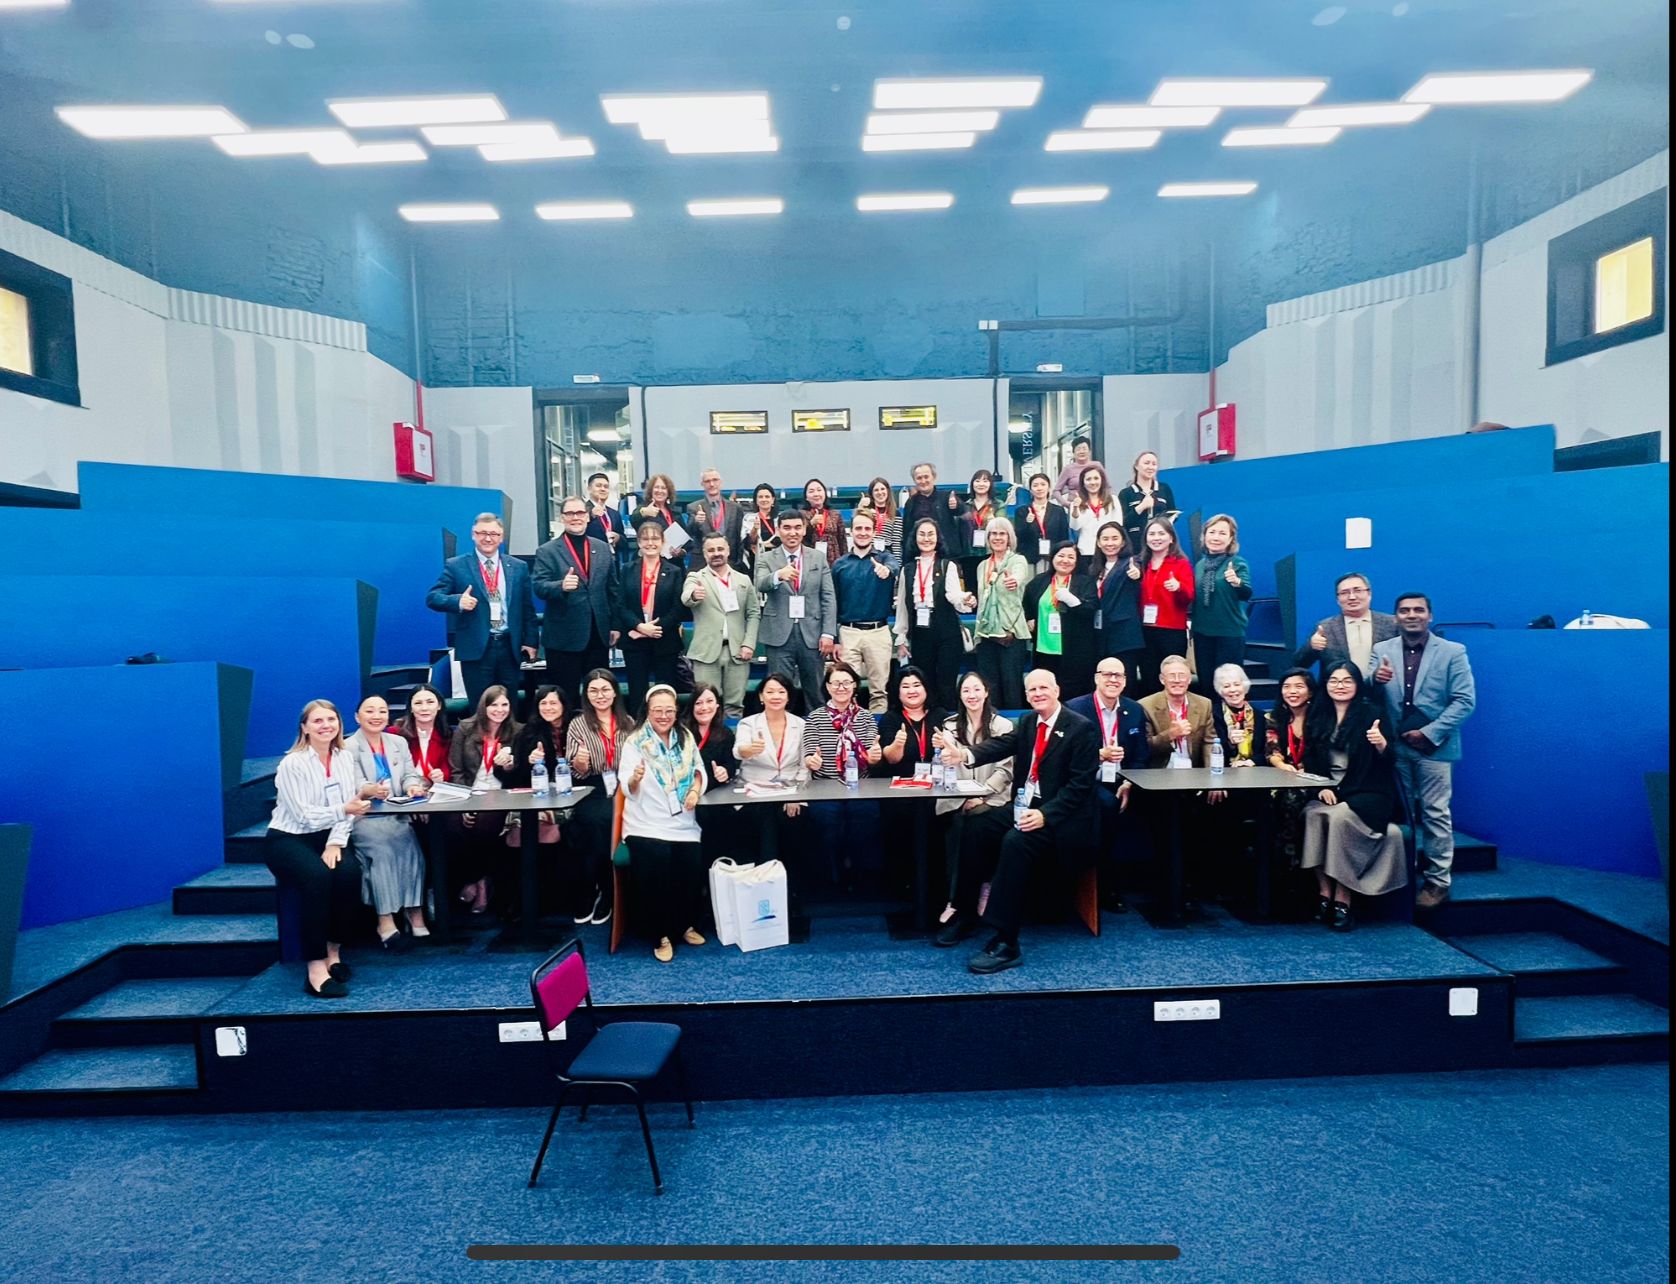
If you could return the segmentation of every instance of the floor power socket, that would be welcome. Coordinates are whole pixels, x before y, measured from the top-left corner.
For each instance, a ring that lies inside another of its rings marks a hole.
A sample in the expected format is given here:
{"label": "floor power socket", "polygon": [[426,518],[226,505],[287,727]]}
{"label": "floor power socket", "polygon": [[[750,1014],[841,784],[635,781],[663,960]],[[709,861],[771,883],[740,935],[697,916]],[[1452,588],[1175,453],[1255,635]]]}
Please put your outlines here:
{"label": "floor power socket", "polygon": [[1220,1020],[1220,999],[1198,999],[1161,1002],[1154,1003],[1154,1021],[1161,1022]]}

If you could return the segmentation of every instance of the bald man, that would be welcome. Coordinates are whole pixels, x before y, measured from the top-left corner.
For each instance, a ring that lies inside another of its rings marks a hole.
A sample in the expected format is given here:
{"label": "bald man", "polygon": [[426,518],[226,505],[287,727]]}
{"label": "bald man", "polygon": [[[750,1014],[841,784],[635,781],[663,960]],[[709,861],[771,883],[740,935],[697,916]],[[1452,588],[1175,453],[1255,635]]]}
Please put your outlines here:
{"label": "bald man", "polygon": [[1018,935],[1032,869],[1046,864],[1069,882],[1095,861],[1099,819],[1096,789],[1100,756],[1100,736],[1093,723],[1061,705],[1057,678],[1045,669],[1034,669],[1025,675],[1025,696],[1030,708],[1012,731],[973,748],[961,745],[951,733],[939,732],[938,745],[946,753],[971,765],[1014,759],[1014,786],[1029,793],[1024,812],[1002,839],[986,907],[979,920],[977,898],[985,870],[960,864],[954,901],[956,914],[938,935],[935,944],[950,948],[975,932],[980,921],[994,931],[990,942],[967,963],[970,970],[983,976],[1016,967],[1022,962]]}

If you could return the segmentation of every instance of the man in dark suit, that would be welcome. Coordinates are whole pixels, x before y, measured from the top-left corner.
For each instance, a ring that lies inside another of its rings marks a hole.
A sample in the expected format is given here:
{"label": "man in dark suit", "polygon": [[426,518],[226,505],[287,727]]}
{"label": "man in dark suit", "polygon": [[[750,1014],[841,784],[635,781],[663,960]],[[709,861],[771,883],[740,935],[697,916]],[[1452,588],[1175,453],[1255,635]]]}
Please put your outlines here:
{"label": "man in dark suit", "polygon": [[701,473],[700,484],[703,496],[687,506],[685,526],[692,536],[689,561],[690,569],[697,571],[704,567],[703,544],[709,534],[719,533],[727,537],[729,549],[728,563],[742,567],[741,554],[744,511],[736,501],[723,496],[721,479],[718,470],[710,466]]}
{"label": "man in dark suit", "polygon": [[954,557],[964,551],[959,526],[959,498],[953,491],[939,492],[936,488],[937,473],[935,467],[927,461],[914,465],[911,474],[915,487],[902,506],[901,547],[906,558],[915,548],[914,531],[919,521],[929,518],[937,524],[942,550],[946,556]]}
{"label": "man in dark suit", "polygon": [[430,609],[450,615],[449,625],[455,656],[460,662],[469,706],[474,710],[482,692],[492,685],[505,685],[516,698],[522,687],[521,656],[534,660],[536,625],[530,573],[521,560],[501,555],[505,527],[494,513],[482,513],[473,522],[472,537],[477,551],[448,559],[426,600]]}
{"label": "man in dark suit", "polygon": [[1306,669],[1330,657],[1343,656],[1353,660],[1365,678],[1371,678],[1373,670],[1372,649],[1376,644],[1398,636],[1395,616],[1371,610],[1371,585],[1366,575],[1353,572],[1342,575],[1334,586],[1341,613],[1323,620],[1293,658],[1293,665]]}
{"label": "man in dark suit", "polygon": [[587,536],[605,541],[617,556],[615,560],[622,561],[624,554],[625,519],[610,498],[610,477],[602,472],[596,472],[587,479],[589,518],[586,529]]}
{"label": "man in dark suit", "polygon": [[[967,963],[972,972],[989,975],[1021,964],[1018,936],[1032,868],[1048,864],[1072,878],[1094,860],[1099,821],[1096,791],[1101,740],[1094,724],[1060,704],[1058,682],[1052,673],[1038,668],[1025,675],[1025,695],[1030,708],[1014,730],[973,748],[961,745],[949,732],[939,732],[938,747],[969,765],[1014,759],[1014,783],[1027,793],[1027,807],[1003,837],[987,903],[980,920],[995,932],[988,944]],[[952,944],[975,929],[978,886],[963,865],[955,898],[956,916],[939,936],[939,943]]]}
{"label": "man in dark suit", "polygon": [[614,559],[606,542],[586,535],[590,510],[579,496],[566,496],[560,507],[565,533],[543,545],[536,553],[533,576],[535,594],[547,603],[541,634],[549,682],[560,687],[567,701],[579,701],[582,676],[590,670],[607,666],[609,649],[618,639],[612,624],[618,577]]}
{"label": "man in dark suit", "polygon": [[1095,668],[1095,692],[1067,702],[1066,708],[1093,723],[1100,733],[1099,758],[1099,782],[1096,793],[1100,816],[1101,906],[1119,913],[1127,909],[1121,894],[1122,883],[1119,847],[1143,842],[1142,829],[1128,812],[1132,785],[1119,777],[1120,766],[1143,767],[1150,759],[1148,716],[1140,704],[1124,696],[1127,677],[1123,661],[1113,656],[1100,660]]}

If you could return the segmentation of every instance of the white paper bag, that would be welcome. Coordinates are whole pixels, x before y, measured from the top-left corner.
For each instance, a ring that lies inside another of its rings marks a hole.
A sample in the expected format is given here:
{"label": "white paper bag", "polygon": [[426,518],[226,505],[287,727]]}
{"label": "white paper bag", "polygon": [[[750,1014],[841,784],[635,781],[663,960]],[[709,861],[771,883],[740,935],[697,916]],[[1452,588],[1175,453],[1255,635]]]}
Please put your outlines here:
{"label": "white paper bag", "polygon": [[754,863],[739,865],[729,858],[723,857],[714,861],[709,871],[709,884],[711,903],[719,941],[723,945],[734,945],[737,940],[737,921],[734,913],[733,882],[737,876],[755,868]]}
{"label": "white paper bag", "polygon": [[744,952],[789,944],[789,888],[786,870],[782,862],[775,860],[760,864],[730,880],[734,901],[733,907],[738,946]]}

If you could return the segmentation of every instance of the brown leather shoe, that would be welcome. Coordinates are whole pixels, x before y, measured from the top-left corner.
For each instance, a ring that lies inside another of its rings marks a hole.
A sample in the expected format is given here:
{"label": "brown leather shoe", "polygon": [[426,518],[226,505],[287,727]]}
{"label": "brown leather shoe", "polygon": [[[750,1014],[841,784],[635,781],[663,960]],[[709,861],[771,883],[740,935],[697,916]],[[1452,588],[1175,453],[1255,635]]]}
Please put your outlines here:
{"label": "brown leather shoe", "polygon": [[1415,904],[1417,910],[1428,911],[1436,908],[1449,898],[1450,890],[1447,885],[1428,881],[1417,896]]}

